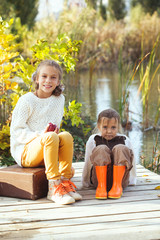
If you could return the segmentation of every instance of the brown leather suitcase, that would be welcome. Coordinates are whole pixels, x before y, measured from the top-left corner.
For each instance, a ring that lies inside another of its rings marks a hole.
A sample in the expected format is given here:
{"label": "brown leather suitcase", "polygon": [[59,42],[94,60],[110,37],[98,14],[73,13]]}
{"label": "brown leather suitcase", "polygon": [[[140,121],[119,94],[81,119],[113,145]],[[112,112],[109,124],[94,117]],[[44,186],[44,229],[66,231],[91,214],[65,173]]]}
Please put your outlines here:
{"label": "brown leather suitcase", "polygon": [[45,168],[24,168],[18,166],[18,165],[15,165],[0,169],[0,196],[14,197],[18,198],[29,199],[35,200],[46,196],[48,191],[48,182],[46,178],[45,172]]}

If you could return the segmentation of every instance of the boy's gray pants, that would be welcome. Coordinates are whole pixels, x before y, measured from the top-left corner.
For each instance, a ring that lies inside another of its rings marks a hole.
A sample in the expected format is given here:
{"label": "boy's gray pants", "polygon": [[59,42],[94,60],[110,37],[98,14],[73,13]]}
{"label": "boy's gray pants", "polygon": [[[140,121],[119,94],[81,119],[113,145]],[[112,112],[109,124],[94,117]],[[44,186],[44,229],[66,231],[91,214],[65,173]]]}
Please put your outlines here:
{"label": "boy's gray pants", "polygon": [[126,166],[126,170],[122,181],[122,187],[125,188],[129,183],[129,173],[132,167],[133,155],[133,153],[131,149],[130,149],[126,146],[122,144],[117,144],[119,145],[114,146],[112,150],[111,150],[105,145],[99,145],[93,149],[92,154],[90,157],[91,162],[93,165],[92,169],[91,170],[90,180],[94,187],[97,188],[98,183],[96,173],[95,166],[103,166],[107,165],[107,191],[109,191],[111,189],[113,180],[113,165],[120,166]]}

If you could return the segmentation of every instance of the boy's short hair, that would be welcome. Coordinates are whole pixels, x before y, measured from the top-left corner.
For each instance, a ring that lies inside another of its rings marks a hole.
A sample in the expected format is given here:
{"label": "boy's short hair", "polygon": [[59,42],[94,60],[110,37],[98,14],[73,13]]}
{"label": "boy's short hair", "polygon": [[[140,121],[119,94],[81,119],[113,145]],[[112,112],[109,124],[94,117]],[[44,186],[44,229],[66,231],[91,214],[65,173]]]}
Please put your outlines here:
{"label": "boy's short hair", "polygon": [[103,111],[99,113],[97,121],[97,125],[100,125],[101,124],[103,119],[106,118],[110,119],[113,118],[116,120],[118,120],[119,130],[120,132],[121,130],[121,121],[119,113],[115,110],[111,108],[104,110]]}

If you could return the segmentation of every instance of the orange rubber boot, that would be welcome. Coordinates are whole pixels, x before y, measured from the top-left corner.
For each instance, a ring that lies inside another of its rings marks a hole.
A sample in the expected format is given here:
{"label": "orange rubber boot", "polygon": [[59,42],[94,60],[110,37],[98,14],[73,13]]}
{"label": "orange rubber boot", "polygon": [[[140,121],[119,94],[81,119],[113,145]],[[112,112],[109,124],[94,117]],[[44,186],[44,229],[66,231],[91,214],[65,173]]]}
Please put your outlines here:
{"label": "orange rubber boot", "polygon": [[125,172],[125,168],[127,167],[123,166],[119,166],[113,165],[113,184],[111,189],[108,193],[108,198],[115,198],[117,199],[121,197],[122,195],[123,190],[122,187],[122,180]]}
{"label": "orange rubber boot", "polygon": [[96,198],[99,199],[107,199],[107,192],[106,188],[107,182],[107,166],[97,166],[95,167],[96,169],[96,174],[98,182],[98,186],[96,190]]}

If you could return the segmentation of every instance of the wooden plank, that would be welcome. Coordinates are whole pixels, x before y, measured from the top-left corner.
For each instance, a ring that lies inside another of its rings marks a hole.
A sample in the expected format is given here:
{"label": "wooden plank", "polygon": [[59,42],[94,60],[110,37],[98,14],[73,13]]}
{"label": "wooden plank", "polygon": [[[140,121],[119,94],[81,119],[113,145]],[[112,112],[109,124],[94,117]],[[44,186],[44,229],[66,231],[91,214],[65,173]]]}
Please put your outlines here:
{"label": "wooden plank", "polygon": [[116,214],[120,214],[136,212],[155,211],[159,211],[160,209],[160,199],[154,201],[153,200],[144,202],[133,202],[132,204],[128,203],[118,203],[114,204],[110,203],[103,205],[97,204],[99,205],[82,206],[70,205],[67,207],[63,207],[60,211],[60,208],[55,208],[53,209],[51,208],[47,210],[45,209],[36,209],[32,210],[20,211],[7,212],[1,213],[0,219],[0,223],[2,224],[6,223],[6,224],[10,223],[27,222],[47,220],[66,219],[70,218],[71,219],[76,217],[77,218],[93,216],[97,216],[101,215],[102,216],[110,214],[111,215]]}
{"label": "wooden plank", "polygon": [[[115,201],[117,202],[113,202],[113,200],[109,199],[105,200],[98,200],[94,198],[94,194],[93,197],[90,197],[90,196],[83,199],[83,201],[76,202],[76,203],[71,206],[86,206],[97,205],[101,204],[102,206],[108,204],[128,203],[132,204],[134,202],[140,201],[144,203],[151,200],[154,201],[156,201],[160,199],[156,196],[150,195],[146,195],[145,198],[142,196],[138,196],[134,198],[133,197],[123,198],[116,200]],[[69,206],[62,205],[58,205],[47,200],[45,202],[37,204],[38,203],[30,204],[17,205],[9,206],[5,206],[0,208],[0,214],[3,213],[12,211],[16,213],[16,211],[24,211],[33,210],[38,209],[36,210],[43,209],[48,209],[53,208],[51,209],[58,208],[65,208]]]}
{"label": "wooden plank", "polygon": [[[51,228],[40,228],[33,230],[27,230],[8,232],[9,231],[0,233],[0,236],[4,239],[16,239],[20,236],[21,238],[28,239],[86,239],[87,235],[91,239],[97,239],[97,235],[99,240],[100,239],[105,239],[107,238],[102,238],[102,236],[111,239],[126,239],[123,237],[128,235],[128,236],[130,240],[130,235],[134,235],[134,238],[131,237],[131,239],[135,239],[136,234],[142,237],[142,236],[146,238],[137,238],[139,239],[158,239],[160,233],[160,229],[159,229],[157,224],[158,220],[153,219],[149,221],[145,220],[136,220],[136,222],[130,221],[127,222],[111,223],[111,227],[110,229],[110,224],[106,223],[92,224],[88,224],[83,226],[79,226],[78,229],[75,226]],[[149,234],[149,238],[147,237],[148,233]]]}
{"label": "wooden plank", "polygon": [[[142,195],[134,198],[132,197],[125,199],[127,198],[122,198],[115,202],[112,202],[114,201],[110,199],[104,200],[100,200],[100,201],[94,198],[94,195],[92,199],[90,196],[87,200],[87,196],[83,201],[76,202],[75,206],[93,206],[101,204],[101,206],[105,206],[107,204],[112,204],[124,203],[122,204],[128,203],[132,204],[134,202],[140,202],[140,200],[144,204],[148,201],[152,200],[152,204],[153,202],[159,200],[159,198],[151,195],[146,195],[145,200]],[[15,212],[15,215],[17,211],[22,211],[35,210],[35,209],[39,210],[44,209],[48,209],[48,211],[51,207],[52,209],[57,208],[65,208],[66,206],[57,205],[46,200],[42,203],[36,204],[38,203],[32,204],[15,205],[11,206],[5,206],[0,209],[0,215],[3,213]]]}
{"label": "wooden plank", "polygon": [[93,216],[95,215],[85,218],[86,217],[76,218],[69,219],[71,218],[63,219],[50,220],[52,221],[45,220],[41,221],[23,222],[6,225],[7,224],[1,224],[0,226],[1,232],[4,231],[12,231],[28,229],[35,229],[40,227],[42,228],[43,227],[47,228],[48,226],[51,227],[72,226],[76,225],[79,226],[94,223],[94,224],[102,222],[103,223],[109,223],[125,221],[135,221],[139,219],[141,220],[148,219],[149,222],[151,218],[152,219],[158,219],[159,221],[160,215],[160,211],[148,211],[144,212],[141,212],[137,213],[131,212],[133,213],[125,213],[120,215],[118,214],[111,214],[113,215],[108,214],[101,216]]}

